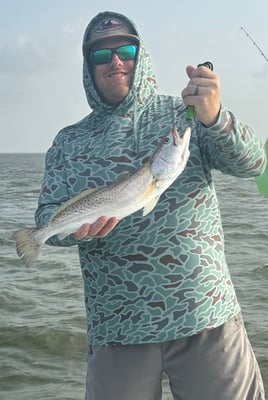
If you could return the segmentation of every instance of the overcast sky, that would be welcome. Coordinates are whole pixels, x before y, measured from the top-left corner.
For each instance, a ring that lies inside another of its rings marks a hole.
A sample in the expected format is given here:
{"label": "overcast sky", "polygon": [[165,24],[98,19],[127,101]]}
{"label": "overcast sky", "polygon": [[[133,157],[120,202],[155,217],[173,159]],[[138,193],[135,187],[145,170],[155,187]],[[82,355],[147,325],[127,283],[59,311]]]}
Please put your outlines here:
{"label": "overcast sky", "polygon": [[[189,64],[194,65],[207,60],[212,61],[221,81],[222,103],[243,121],[253,126],[264,141],[268,136],[268,61],[264,58],[268,56],[268,0],[258,0],[247,2],[243,0],[205,0],[166,0],[162,2],[138,0],[133,1],[119,0],[0,0],[0,152],[45,152],[50,146],[54,137],[61,128],[79,120],[90,112],[82,84],[82,59],[81,46],[83,33],[90,19],[100,11],[111,10],[123,13],[135,22],[140,33],[143,37],[152,56],[161,93],[179,95],[188,82],[184,67]],[[240,27],[245,29],[264,53],[263,55]]]}

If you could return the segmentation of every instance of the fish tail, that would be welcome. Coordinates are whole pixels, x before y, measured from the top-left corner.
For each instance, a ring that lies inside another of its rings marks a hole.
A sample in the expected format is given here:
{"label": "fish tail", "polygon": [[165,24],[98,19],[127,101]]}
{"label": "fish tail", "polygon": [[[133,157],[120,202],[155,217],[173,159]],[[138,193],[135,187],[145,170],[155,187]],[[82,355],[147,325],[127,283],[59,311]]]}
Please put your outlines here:
{"label": "fish tail", "polygon": [[41,229],[33,227],[31,228],[27,228],[19,230],[14,233],[12,237],[16,242],[16,250],[18,255],[24,262],[27,268],[33,265],[33,264],[37,259],[43,244],[43,242],[38,241],[37,237],[36,237],[35,233]]}

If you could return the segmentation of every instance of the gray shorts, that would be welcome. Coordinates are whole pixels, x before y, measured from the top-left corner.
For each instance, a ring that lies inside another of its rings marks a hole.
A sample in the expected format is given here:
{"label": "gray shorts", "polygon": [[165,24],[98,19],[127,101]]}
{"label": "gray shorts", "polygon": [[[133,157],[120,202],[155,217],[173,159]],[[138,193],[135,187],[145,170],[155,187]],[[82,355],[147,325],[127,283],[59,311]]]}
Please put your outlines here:
{"label": "gray shorts", "polygon": [[168,377],[172,394],[175,400],[264,400],[265,398],[261,374],[246,333],[241,315],[239,315],[217,328],[205,331],[192,337],[161,343],[151,344],[94,346],[90,348],[88,359],[88,370],[86,386],[86,400],[160,400],[162,396],[162,377],[165,372]]}

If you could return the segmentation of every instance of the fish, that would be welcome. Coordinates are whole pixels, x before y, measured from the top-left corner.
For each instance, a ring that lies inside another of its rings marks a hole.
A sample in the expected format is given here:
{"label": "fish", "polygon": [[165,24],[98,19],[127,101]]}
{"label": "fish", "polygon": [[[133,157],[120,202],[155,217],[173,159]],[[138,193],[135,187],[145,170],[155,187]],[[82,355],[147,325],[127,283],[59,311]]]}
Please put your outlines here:
{"label": "fish", "polygon": [[100,216],[116,217],[120,220],[143,208],[143,217],[151,212],[156,205],[161,195],[178,177],[184,171],[190,155],[189,146],[191,134],[191,128],[188,126],[180,136],[176,127],[174,126],[167,135],[162,138],[161,142],[150,159],[132,172],[128,174],[121,176],[114,181],[105,186],[94,189],[86,189],[61,205],[52,216],[47,225],[40,227],[28,227],[15,231],[12,236],[16,243],[16,248],[17,254],[23,261],[27,268],[32,266],[38,259],[42,247],[49,238],[55,235],[61,240],[75,232],[85,223],[93,224]]}

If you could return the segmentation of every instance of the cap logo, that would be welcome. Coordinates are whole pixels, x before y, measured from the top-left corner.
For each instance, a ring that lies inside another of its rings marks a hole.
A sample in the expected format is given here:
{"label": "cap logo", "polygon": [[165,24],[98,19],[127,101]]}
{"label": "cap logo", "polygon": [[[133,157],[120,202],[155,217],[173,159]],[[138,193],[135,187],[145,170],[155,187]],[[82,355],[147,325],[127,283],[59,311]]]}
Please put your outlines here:
{"label": "cap logo", "polygon": [[95,31],[98,33],[102,33],[104,32],[122,28],[122,24],[120,20],[113,18],[107,18],[103,20],[96,26]]}

